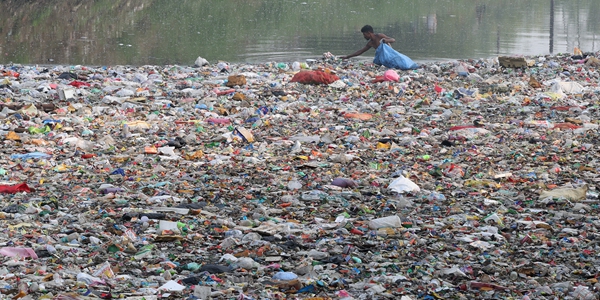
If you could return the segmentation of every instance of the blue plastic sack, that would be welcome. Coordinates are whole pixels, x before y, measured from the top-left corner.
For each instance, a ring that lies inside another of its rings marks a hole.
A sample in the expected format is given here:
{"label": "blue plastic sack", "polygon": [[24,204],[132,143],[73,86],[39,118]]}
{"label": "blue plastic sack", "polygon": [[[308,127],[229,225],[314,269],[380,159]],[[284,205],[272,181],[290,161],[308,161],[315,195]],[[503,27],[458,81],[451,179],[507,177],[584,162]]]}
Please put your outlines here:
{"label": "blue plastic sack", "polygon": [[20,154],[15,154],[11,155],[11,159],[17,159],[26,160],[31,158],[32,159],[48,159],[52,157],[52,155],[40,152],[30,152],[32,153]]}
{"label": "blue plastic sack", "polygon": [[382,42],[377,49],[374,58],[373,63],[391,68],[405,70],[417,69],[418,65],[407,56],[398,52],[388,45]]}

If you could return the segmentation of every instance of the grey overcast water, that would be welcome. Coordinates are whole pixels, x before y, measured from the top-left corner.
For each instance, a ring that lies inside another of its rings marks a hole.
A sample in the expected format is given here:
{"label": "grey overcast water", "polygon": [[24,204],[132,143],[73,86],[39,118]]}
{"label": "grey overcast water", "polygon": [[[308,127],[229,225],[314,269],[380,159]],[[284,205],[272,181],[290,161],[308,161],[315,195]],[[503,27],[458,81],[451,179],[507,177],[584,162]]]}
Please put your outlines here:
{"label": "grey overcast water", "polygon": [[[599,50],[600,18],[600,1],[596,0],[376,0],[313,1],[299,0],[254,0],[250,1],[220,0],[202,1],[170,0],[24,1],[1,1],[0,20],[0,63],[114,65],[178,64],[191,65],[199,55],[212,62],[220,60],[237,63],[287,62],[318,58],[327,51],[335,55],[349,54],[366,45],[359,29],[366,24],[372,25],[375,30],[397,39],[393,47],[418,62],[473,58],[484,58],[502,55],[538,55],[571,52],[577,45],[583,52]],[[355,59],[366,60],[373,57],[374,49]]]}

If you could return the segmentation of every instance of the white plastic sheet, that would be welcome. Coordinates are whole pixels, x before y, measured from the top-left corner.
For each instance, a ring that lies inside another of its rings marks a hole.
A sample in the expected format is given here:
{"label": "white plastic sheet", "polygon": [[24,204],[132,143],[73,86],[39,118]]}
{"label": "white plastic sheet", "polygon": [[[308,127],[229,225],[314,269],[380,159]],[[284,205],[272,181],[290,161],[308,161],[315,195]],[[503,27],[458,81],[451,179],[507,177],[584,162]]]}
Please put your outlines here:
{"label": "white plastic sheet", "polygon": [[418,192],[420,191],[420,187],[412,181],[410,179],[403,177],[405,176],[400,175],[400,177],[396,178],[387,188],[398,193],[411,192]]}

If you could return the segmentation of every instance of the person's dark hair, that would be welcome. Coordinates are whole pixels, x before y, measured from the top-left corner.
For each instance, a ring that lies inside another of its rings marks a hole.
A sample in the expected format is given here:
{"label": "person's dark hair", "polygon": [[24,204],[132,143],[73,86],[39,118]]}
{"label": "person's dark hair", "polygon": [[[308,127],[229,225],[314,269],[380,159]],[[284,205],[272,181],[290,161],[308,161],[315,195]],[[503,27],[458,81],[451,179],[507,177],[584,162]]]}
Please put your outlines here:
{"label": "person's dark hair", "polygon": [[362,27],[361,31],[362,33],[366,33],[367,32],[372,33],[374,32],[373,27],[369,25],[366,25]]}

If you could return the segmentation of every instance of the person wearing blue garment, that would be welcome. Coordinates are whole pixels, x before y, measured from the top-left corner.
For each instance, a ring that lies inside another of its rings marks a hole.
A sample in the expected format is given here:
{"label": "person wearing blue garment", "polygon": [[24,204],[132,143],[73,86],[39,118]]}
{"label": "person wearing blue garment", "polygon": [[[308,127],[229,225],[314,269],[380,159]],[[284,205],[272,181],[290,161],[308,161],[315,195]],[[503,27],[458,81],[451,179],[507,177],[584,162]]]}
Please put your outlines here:
{"label": "person wearing blue garment", "polygon": [[358,56],[369,50],[371,47],[377,50],[373,62],[376,64],[385,66],[391,68],[405,70],[415,69],[419,66],[406,55],[400,53],[392,48],[389,44],[394,43],[395,39],[388,36],[382,33],[374,33],[373,27],[369,25],[364,25],[361,30],[363,36],[368,42],[366,46],[349,55],[341,56],[342,59],[348,59],[352,57]]}

